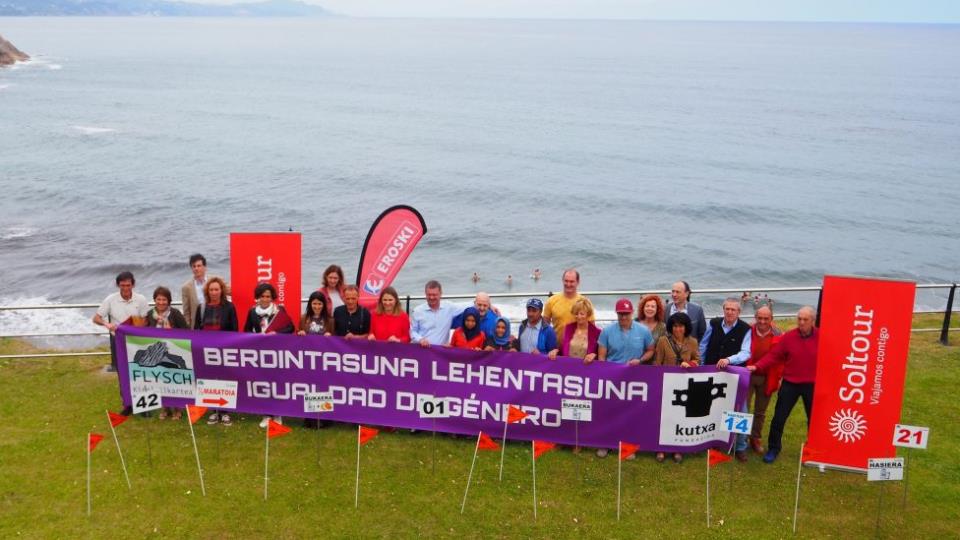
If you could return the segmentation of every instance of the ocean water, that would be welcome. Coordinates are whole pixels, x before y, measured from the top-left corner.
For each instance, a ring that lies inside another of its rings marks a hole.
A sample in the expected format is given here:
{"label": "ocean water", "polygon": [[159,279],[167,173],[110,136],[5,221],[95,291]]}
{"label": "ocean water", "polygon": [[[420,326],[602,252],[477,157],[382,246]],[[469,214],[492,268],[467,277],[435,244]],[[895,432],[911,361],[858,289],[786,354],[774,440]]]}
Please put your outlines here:
{"label": "ocean water", "polygon": [[[159,283],[177,288],[189,275],[186,258],[195,250],[207,255],[212,272],[228,274],[228,232],[294,229],[303,233],[303,286],[316,288],[323,268],[336,262],[354,277],[362,242],[373,219],[390,204],[406,203],[422,211],[429,230],[395,283],[403,294],[421,294],[424,280],[438,278],[447,292],[557,290],[564,267],[579,267],[583,289],[665,288],[681,277],[697,288],[817,285],[825,273],[889,276],[926,283],[956,281],[960,248],[960,25],[929,25],[483,20],[297,19],[0,18],[0,33],[35,59],[0,72],[0,305],[97,301],[114,290],[115,273],[131,268],[146,295]],[[0,315],[0,330],[91,329],[86,316],[17,313]],[[918,307],[943,307],[945,290],[921,294]],[[527,278],[535,266],[545,273],[539,284]],[[520,302],[503,304],[520,314]]]}

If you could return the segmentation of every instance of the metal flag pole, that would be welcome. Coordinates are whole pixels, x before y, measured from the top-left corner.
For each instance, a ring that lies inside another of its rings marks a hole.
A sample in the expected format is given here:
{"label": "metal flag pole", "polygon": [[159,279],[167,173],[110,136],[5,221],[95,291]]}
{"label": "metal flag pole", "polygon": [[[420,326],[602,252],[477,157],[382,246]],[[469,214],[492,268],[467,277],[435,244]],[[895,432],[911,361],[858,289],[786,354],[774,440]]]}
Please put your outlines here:
{"label": "metal flag pole", "polygon": [[355,508],[358,508],[359,504],[359,490],[360,468],[360,447],[361,429],[361,425],[358,424],[357,447],[356,472],[355,502]]}
{"label": "metal flag pole", "polygon": [[147,435],[148,457],[148,462],[151,469],[153,468],[152,453],[152,447],[151,438],[152,440],[151,434],[153,429],[150,422],[148,422],[147,426]]}
{"label": "metal flag pole", "polygon": [[499,480],[502,484],[503,470],[504,458],[505,454],[507,429],[509,424],[509,409],[510,405],[508,404],[505,412],[504,419],[504,427],[502,440],[501,447],[501,455],[499,475]]}
{"label": "metal flag pole", "polygon": [[268,495],[268,476],[269,454],[269,439],[270,441],[269,432],[269,423],[265,432],[265,461],[264,484],[264,499],[266,502]]}
{"label": "metal flag pole", "polygon": [[533,509],[534,519],[537,520],[537,506],[536,483],[536,464],[535,445],[535,441],[531,441],[532,472],[533,482]]}
{"label": "metal flag pole", "polygon": [[463,513],[465,508],[465,504],[467,499],[468,492],[471,482],[480,442],[480,439],[482,435],[482,432],[479,432],[472,461],[467,483],[461,508],[461,516]]}
{"label": "metal flag pole", "polygon": [[111,430],[118,452],[126,481],[129,490],[132,490],[132,485],[130,481],[124,459],[113,424],[110,420],[109,411],[105,411],[107,416],[108,422],[110,424]]}
{"label": "metal flag pole", "polygon": [[796,534],[800,491],[801,479],[801,475],[805,442],[801,444],[800,455],[798,462],[798,468],[795,498],[795,505],[793,517],[793,533]]}
{"label": "metal flag pole", "polygon": [[90,435],[89,431],[85,443],[87,451],[87,513],[88,517],[90,516],[92,511],[91,494],[91,462],[90,439]]}
{"label": "metal flag pole", "polygon": [[205,486],[202,468],[200,462],[198,449],[194,431],[193,428],[193,423],[190,416],[189,406],[185,406],[186,414],[186,418],[190,431],[193,444],[201,487],[203,496],[205,496]]}
{"label": "metal flag pole", "polygon": [[905,511],[907,506],[908,488],[908,457],[911,455],[910,448],[906,448],[904,459],[904,487],[902,505],[902,510]]}
{"label": "metal flag pole", "polygon": [[579,420],[574,420],[575,426],[575,442],[574,453],[576,457],[577,469],[577,473],[578,481],[582,483],[581,466],[581,460],[579,455],[580,451],[579,442],[579,432],[578,428],[579,424]]}
{"label": "metal flag pole", "polygon": [[886,482],[881,481],[879,490],[877,513],[875,531],[875,538],[879,538],[880,533],[881,515],[882,506],[884,489]]}
{"label": "metal flag pole", "polygon": [[620,458],[622,451],[622,441],[618,441],[618,453],[617,457],[618,465],[618,477],[617,510],[617,517],[618,521],[620,520],[621,508],[621,493],[622,471],[622,461]]}
{"label": "metal flag pole", "polygon": [[706,473],[707,471],[706,480],[706,511],[707,527],[710,528],[711,521],[710,510],[710,455],[708,449],[706,457]]}

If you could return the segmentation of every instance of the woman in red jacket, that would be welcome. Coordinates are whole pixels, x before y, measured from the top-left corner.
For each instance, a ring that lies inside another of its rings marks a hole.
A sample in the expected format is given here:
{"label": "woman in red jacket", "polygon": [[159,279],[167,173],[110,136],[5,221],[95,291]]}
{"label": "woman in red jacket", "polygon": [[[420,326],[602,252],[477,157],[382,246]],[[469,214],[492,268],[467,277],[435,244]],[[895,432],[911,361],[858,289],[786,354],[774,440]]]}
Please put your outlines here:
{"label": "woman in red jacket", "polygon": [[408,315],[401,309],[398,293],[393,287],[387,287],[381,291],[375,311],[371,316],[370,329],[368,340],[374,340],[410,343],[410,323]]}
{"label": "woman in red jacket", "polygon": [[462,326],[454,331],[453,335],[450,342],[450,347],[474,350],[481,350],[485,345],[486,337],[479,327],[478,323],[479,319],[479,312],[475,307],[471,306],[464,310]]}

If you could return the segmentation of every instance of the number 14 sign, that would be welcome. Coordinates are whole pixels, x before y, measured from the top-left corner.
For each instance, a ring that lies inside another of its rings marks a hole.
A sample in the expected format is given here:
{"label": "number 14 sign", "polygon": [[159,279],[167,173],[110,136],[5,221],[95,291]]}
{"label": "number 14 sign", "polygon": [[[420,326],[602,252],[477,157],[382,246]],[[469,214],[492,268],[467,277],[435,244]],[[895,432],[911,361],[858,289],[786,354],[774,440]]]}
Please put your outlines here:
{"label": "number 14 sign", "polygon": [[912,426],[908,425],[897,424],[894,432],[893,445],[902,447],[926,449],[929,437],[929,428],[925,427]]}

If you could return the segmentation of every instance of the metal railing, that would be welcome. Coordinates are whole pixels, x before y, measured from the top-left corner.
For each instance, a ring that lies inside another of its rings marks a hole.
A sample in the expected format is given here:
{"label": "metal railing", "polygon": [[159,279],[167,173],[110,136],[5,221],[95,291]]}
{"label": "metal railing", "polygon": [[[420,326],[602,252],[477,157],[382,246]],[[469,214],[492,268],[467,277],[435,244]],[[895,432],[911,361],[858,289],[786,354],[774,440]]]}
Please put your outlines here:
{"label": "metal railing", "polygon": [[[754,287],[699,289],[695,291],[698,297],[714,297],[739,296],[745,291],[769,293],[821,293],[822,286],[797,286],[795,287]],[[957,283],[940,283],[936,284],[916,284],[917,290],[931,290],[946,289],[948,293],[939,340],[941,344],[947,345]],[[582,295],[593,298],[614,297],[636,297],[651,294],[669,296],[671,290],[655,289],[629,289],[627,290],[611,290],[579,291]],[[100,303],[71,303],[73,304],[0,306],[0,314],[10,311],[51,310],[76,310],[95,309],[99,307]],[[0,338],[42,338],[108,336],[106,330],[85,332],[19,333],[9,334],[0,334]],[[69,357],[103,355],[110,352],[87,352],[35,353],[0,355],[1,359],[48,357]],[[488,293],[492,300],[518,298],[548,298],[554,291],[545,291]],[[404,295],[405,311],[410,314],[412,301],[425,301],[425,295]],[[447,300],[469,300],[475,298],[475,293],[455,293],[442,296]],[[913,332],[938,332],[938,328],[916,328]],[[915,314],[932,313],[942,313],[937,310],[914,311]],[[778,314],[775,318],[791,318],[794,314]],[[181,306],[183,302],[172,302],[173,306]],[[300,303],[306,303],[308,299],[303,297]],[[746,315],[742,318],[749,319],[753,316]]]}

